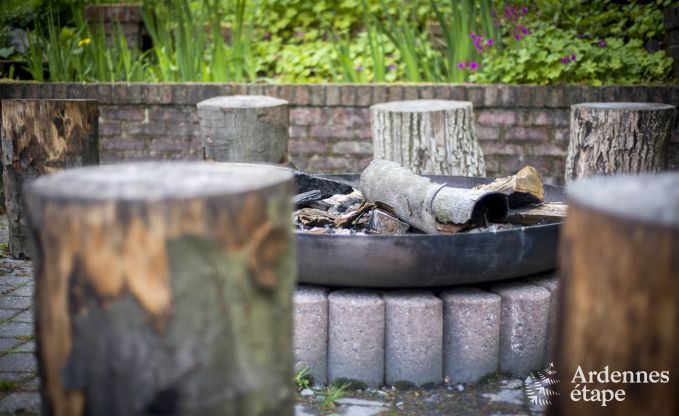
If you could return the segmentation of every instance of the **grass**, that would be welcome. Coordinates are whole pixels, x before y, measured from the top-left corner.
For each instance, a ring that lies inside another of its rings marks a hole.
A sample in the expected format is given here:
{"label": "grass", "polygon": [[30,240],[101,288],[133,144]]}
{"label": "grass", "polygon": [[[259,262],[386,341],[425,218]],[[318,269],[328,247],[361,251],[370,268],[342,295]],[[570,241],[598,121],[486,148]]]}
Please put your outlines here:
{"label": "grass", "polygon": [[336,406],[336,402],[341,399],[346,395],[349,385],[347,384],[343,384],[341,385],[331,385],[327,386],[325,390],[322,394],[323,398],[320,403],[320,405],[323,409],[330,410],[334,409]]}
{"label": "grass", "polygon": [[306,366],[295,372],[294,378],[294,382],[297,389],[301,390],[310,388],[312,380],[309,367]]}
{"label": "grass", "polygon": [[20,384],[16,382],[11,380],[5,379],[0,379],[0,392],[5,393],[7,393],[15,391],[19,388]]}

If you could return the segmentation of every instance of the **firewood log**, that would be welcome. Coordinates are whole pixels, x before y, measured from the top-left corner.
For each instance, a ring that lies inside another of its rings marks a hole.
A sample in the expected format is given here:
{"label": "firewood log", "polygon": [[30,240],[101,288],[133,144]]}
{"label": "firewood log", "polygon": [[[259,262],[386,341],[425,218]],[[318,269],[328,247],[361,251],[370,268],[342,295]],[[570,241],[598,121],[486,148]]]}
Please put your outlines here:
{"label": "firewood log", "polygon": [[499,178],[491,183],[474,187],[473,189],[502,192],[508,195],[509,208],[514,208],[529,204],[543,202],[544,198],[544,187],[539,174],[532,166],[525,166],[515,175],[504,178]]}

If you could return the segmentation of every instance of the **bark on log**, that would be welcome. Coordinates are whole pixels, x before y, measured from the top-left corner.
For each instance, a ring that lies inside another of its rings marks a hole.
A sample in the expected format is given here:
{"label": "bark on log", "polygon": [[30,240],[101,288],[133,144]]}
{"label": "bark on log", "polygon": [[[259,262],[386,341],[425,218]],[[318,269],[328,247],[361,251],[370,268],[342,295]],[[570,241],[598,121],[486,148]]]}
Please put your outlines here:
{"label": "bark on log", "polygon": [[559,222],[565,220],[567,213],[567,205],[562,203],[543,203],[543,204],[527,206],[510,210],[508,215],[507,222],[513,224],[532,225],[544,222]]}
{"label": "bark on log", "polygon": [[667,153],[673,121],[674,106],[656,103],[584,103],[571,106],[571,117],[570,140],[566,162],[565,177],[566,184],[581,177],[611,174],[657,172],[667,168]]}
{"label": "bark on log", "polygon": [[514,208],[530,204],[543,202],[544,198],[544,187],[539,174],[532,166],[526,166],[515,175],[504,178],[499,178],[491,183],[474,187],[473,189],[501,192],[508,195],[509,208]]}
{"label": "bark on log", "polygon": [[501,222],[505,220],[508,209],[507,196],[501,193],[478,190],[454,188],[432,182],[429,178],[416,175],[407,168],[401,167],[398,163],[385,160],[373,160],[361,174],[360,189],[366,200],[386,205],[398,218],[416,228],[427,233],[436,233],[447,230],[451,227],[441,227],[446,224],[464,225],[469,224],[483,224],[487,222]]}
{"label": "bark on log", "polygon": [[[575,183],[567,190],[568,214],[561,236],[561,262],[562,292],[558,349],[556,363],[561,381],[558,386],[561,395],[551,408],[551,415],[679,415],[679,353],[679,178],[679,173],[665,173],[657,175],[622,176],[592,178]],[[604,372],[631,371],[627,376],[637,379],[637,372],[669,371],[669,382],[647,383],[598,382],[595,375],[594,383],[582,383],[580,376],[572,383],[579,365],[588,379],[590,371]],[[571,393],[577,383],[589,389],[624,389],[625,401],[609,401],[604,408],[599,402],[571,401]]]}
{"label": "bark on log", "polygon": [[86,100],[3,100],[2,111],[2,159],[9,234],[9,253],[14,258],[31,257],[31,245],[26,224],[22,199],[24,186],[39,176],[56,172],[64,169],[99,163],[98,132],[98,106],[96,101]]}
{"label": "bark on log", "polygon": [[476,176],[485,176],[486,172],[483,154],[476,137],[475,130],[472,103],[463,101],[431,100],[415,100],[391,102],[374,105],[370,108],[373,140],[374,158],[394,161],[418,174]]}
{"label": "bark on log", "polygon": [[50,415],[122,415],[161,414],[184,415],[254,415],[293,414],[291,297],[295,281],[294,241],[290,230],[292,174],[282,169],[257,165],[180,162],[176,163],[145,163],[75,169],[40,178],[28,189],[27,198],[31,228],[36,237],[37,353],[45,407]]}
{"label": "bark on log", "polygon": [[266,96],[223,96],[209,99],[198,103],[197,108],[201,134],[203,142],[205,159],[223,162],[246,162],[287,163],[289,116],[288,102],[284,100]]}

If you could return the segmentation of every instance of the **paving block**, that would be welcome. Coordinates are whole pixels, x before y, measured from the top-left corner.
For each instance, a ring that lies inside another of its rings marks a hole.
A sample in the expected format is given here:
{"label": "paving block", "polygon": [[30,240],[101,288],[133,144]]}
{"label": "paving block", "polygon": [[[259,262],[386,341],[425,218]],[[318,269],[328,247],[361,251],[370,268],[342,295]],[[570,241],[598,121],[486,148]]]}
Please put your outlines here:
{"label": "paving block", "polygon": [[308,365],[314,384],[324,385],[327,381],[327,354],[328,332],[328,290],[320,287],[299,285],[293,296],[294,316],[294,354],[296,371]]}
{"label": "paving block", "polygon": [[547,335],[545,355],[545,364],[554,360],[558,324],[559,296],[560,281],[559,277],[553,274],[527,279],[527,282],[547,289],[550,293],[550,304],[547,331]]}
{"label": "paving block", "polygon": [[328,297],[329,326],[328,343],[328,373],[329,381],[333,382],[346,380],[359,382],[368,386],[378,387],[383,384],[384,376],[385,303],[378,292],[365,290],[339,290],[331,293]]}
{"label": "paving block", "polygon": [[501,318],[501,299],[499,295],[474,288],[458,288],[443,292],[440,296],[443,301],[443,344],[444,376],[449,378],[453,383],[476,383],[485,376],[497,372],[499,360],[500,330]]}
{"label": "paving block", "polygon": [[412,384],[419,386],[434,386],[442,383],[443,355],[442,351],[443,339],[443,310],[442,301],[431,292],[423,291],[404,290],[388,292],[384,296],[386,307],[385,368],[385,377],[387,385]]}
{"label": "paving block", "polygon": [[493,285],[491,291],[501,296],[501,321],[499,367],[500,371],[519,377],[526,377],[531,371],[541,369],[544,361],[550,301],[550,292],[544,288],[523,282],[512,282]]}

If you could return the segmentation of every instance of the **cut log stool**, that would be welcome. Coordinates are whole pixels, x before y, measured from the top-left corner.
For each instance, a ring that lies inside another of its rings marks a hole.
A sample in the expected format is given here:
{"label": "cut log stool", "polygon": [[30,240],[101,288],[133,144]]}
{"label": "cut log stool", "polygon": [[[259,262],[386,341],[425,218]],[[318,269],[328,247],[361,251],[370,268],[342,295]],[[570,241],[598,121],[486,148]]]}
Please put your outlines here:
{"label": "cut log stool", "polygon": [[566,183],[582,177],[611,174],[657,172],[667,168],[667,153],[673,121],[674,106],[656,103],[584,103],[571,106],[570,142],[566,161],[565,178]]}
{"label": "cut log stool", "polygon": [[36,239],[37,350],[45,408],[50,415],[127,415],[150,414],[201,415],[249,415],[292,414],[292,295],[295,277],[294,242],[290,226],[292,186],[292,174],[284,169],[258,165],[182,162],[178,163],[145,163],[74,169],[37,179],[27,192],[30,225]]}
{"label": "cut log stool", "polygon": [[486,176],[484,157],[475,133],[472,103],[464,101],[432,100],[412,100],[391,102],[374,105],[370,108],[374,158],[394,161],[418,174],[473,176]]}
{"label": "cut log stool", "polygon": [[[679,373],[679,236],[679,173],[663,173],[655,175],[624,176],[589,178],[572,184],[567,191],[568,215],[561,234],[561,260],[562,288],[556,364],[561,382],[557,385],[560,395],[550,410],[556,415],[679,415],[679,401],[677,377]],[[587,378],[590,371],[599,372],[593,383],[581,384],[590,390],[608,389],[625,391],[624,401],[610,400],[604,408],[600,402],[570,400],[571,392],[582,377],[575,378],[579,365]],[[620,374],[613,376],[613,371],[626,373],[627,382],[600,383],[607,368],[610,378],[622,379]],[[662,371],[668,372],[666,381],[660,381]]]}
{"label": "cut log stool", "polygon": [[31,245],[26,224],[22,199],[24,186],[39,176],[74,167],[99,163],[98,134],[98,106],[96,101],[88,100],[2,100],[2,159],[9,234],[9,253],[13,258],[31,257]]}
{"label": "cut log stool", "polygon": [[205,159],[223,162],[252,162],[287,163],[287,157],[289,118],[288,101],[268,96],[221,96],[202,101],[197,104],[197,110],[204,149]]}

